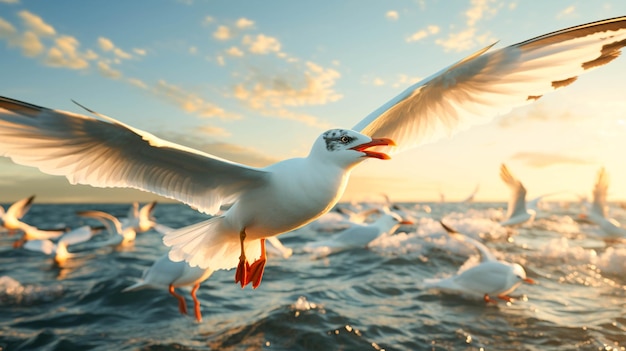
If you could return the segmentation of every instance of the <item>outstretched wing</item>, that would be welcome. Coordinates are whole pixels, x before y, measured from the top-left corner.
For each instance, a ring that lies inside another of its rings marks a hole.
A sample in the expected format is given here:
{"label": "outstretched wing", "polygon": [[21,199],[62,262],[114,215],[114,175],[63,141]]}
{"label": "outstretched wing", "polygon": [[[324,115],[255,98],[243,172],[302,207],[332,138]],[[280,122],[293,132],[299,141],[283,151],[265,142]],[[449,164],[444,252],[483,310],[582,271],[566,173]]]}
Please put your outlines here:
{"label": "outstretched wing", "polygon": [[526,212],[526,190],[522,183],[511,174],[506,165],[502,164],[500,171],[500,176],[504,183],[510,188],[511,192],[508,203],[507,210],[507,219],[519,214],[522,214]]}
{"label": "outstretched wing", "polygon": [[359,122],[353,129],[375,138],[384,137],[393,139],[398,146],[394,148],[385,147],[384,151],[394,153],[437,139],[456,130],[465,129],[474,124],[487,122],[498,115],[506,113],[514,108],[536,100],[545,94],[573,83],[580,74],[610,62],[619,56],[621,48],[626,45],[626,16],[578,26],[558,31],[487,53],[491,46],[485,48],[410,87]]}
{"label": "outstretched wing", "polygon": [[48,174],[65,176],[73,184],[87,184],[98,187],[124,187],[140,189],[178,200],[207,213],[217,213],[221,204],[231,202],[245,189],[263,185],[267,172],[235,163],[189,148],[162,140],[146,132],[130,127],[108,117],[99,115],[107,121],[63,111],[49,109],[7,98],[0,97],[0,155],[10,157],[15,163],[36,167]]}

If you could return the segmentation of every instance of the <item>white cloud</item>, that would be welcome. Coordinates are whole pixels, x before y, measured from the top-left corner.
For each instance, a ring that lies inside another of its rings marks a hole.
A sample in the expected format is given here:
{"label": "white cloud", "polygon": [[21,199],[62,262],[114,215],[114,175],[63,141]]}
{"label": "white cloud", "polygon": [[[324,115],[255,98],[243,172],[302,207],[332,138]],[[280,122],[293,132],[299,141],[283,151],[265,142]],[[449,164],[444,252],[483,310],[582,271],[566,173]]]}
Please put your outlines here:
{"label": "white cloud", "polygon": [[163,80],[159,80],[156,86],[152,90],[153,93],[172,102],[187,112],[196,114],[202,117],[210,118],[215,117],[232,120],[241,118],[240,116],[232,113],[229,113],[216,105],[205,100],[193,93],[187,91],[175,85],[170,84]]}
{"label": "white cloud", "polygon": [[225,64],[225,60],[223,56],[219,55],[216,57],[216,61],[219,66],[224,66]]}
{"label": "white cloud", "polygon": [[385,81],[382,79],[377,77],[373,80],[372,84],[376,86],[381,86],[385,85]]}
{"label": "white cloud", "polygon": [[111,40],[107,38],[101,37],[99,37],[98,40],[98,44],[101,50],[105,52],[107,52],[112,50],[116,47],[115,46]]}
{"label": "white cloud", "polygon": [[70,36],[64,35],[56,38],[55,41],[55,45],[48,50],[48,54],[44,61],[47,65],[55,67],[61,67],[78,70],[87,68],[90,65],[78,50],[79,43],[77,39]]}
{"label": "white cloud", "polygon": [[122,73],[121,72],[110,67],[107,63],[103,61],[99,61],[97,66],[100,73],[101,74],[105,77],[112,79],[118,79],[122,77]]}
{"label": "white cloud", "polygon": [[246,82],[235,85],[233,96],[243,102],[252,109],[261,114],[272,117],[297,121],[304,124],[320,128],[325,128],[330,126],[320,121],[315,116],[295,112],[287,110],[286,107],[293,107],[309,105],[322,105],[339,100],[343,96],[334,90],[335,81],[340,77],[340,73],[333,69],[323,67],[312,62],[306,62],[305,66],[302,71],[297,74],[289,73],[278,75],[268,76],[263,72],[255,72]]}
{"label": "white cloud", "polygon": [[0,38],[6,38],[6,39],[10,38],[15,35],[17,31],[13,25],[5,20],[1,18],[0,19]]}
{"label": "white cloud", "polygon": [[137,55],[144,56],[145,56],[147,52],[146,51],[145,49],[135,48],[133,48],[133,52],[137,54]]}
{"label": "white cloud", "polygon": [[22,50],[22,55],[29,57],[34,57],[39,55],[45,50],[45,46],[41,42],[36,34],[30,31],[26,31],[28,32],[23,33],[18,43]]}
{"label": "white cloud", "polygon": [[131,59],[132,57],[132,55],[128,53],[117,47],[113,50],[113,51],[116,56],[121,59]]}
{"label": "white cloud", "polygon": [[241,57],[245,54],[238,48],[233,46],[233,47],[230,48],[226,50],[226,53],[231,56],[240,57]]}
{"label": "white cloud", "polygon": [[148,89],[148,85],[141,80],[140,79],[132,78],[127,78],[127,82],[134,86],[135,86],[142,89]]}
{"label": "white cloud", "polygon": [[468,26],[471,27],[475,26],[477,22],[481,20],[486,15],[495,15],[498,9],[490,7],[490,3],[495,3],[495,0],[472,0],[471,2],[472,6],[466,11],[467,23]]}
{"label": "white cloud", "polygon": [[505,4],[499,3],[495,0],[472,0],[470,8],[465,12],[466,20],[466,27],[456,32],[449,33],[448,38],[435,40],[435,43],[443,47],[445,51],[456,51],[458,52],[472,49],[479,45],[486,45],[495,41],[489,32],[480,35],[476,26],[478,22],[486,18],[496,15],[498,11]]}
{"label": "white cloud", "polygon": [[223,40],[223,41],[231,39],[233,34],[232,33],[228,26],[220,25],[217,29],[213,34],[213,37],[219,40]]}
{"label": "white cloud", "polygon": [[0,3],[13,4],[17,4],[21,2],[18,0],[0,0]]}
{"label": "white cloud", "polygon": [[199,49],[195,46],[191,46],[190,48],[189,46],[188,52],[193,55],[197,54],[198,50]]}
{"label": "white cloud", "polygon": [[244,18],[239,18],[236,23],[236,27],[242,29],[251,27],[254,25],[254,21]]}
{"label": "white cloud", "polygon": [[24,10],[18,13],[18,15],[23,21],[26,27],[27,27],[37,35],[46,36],[54,36],[56,33],[55,29],[50,25],[44,22],[42,18],[28,11]]}
{"label": "white cloud", "polygon": [[394,20],[398,20],[399,16],[398,12],[393,10],[391,10],[387,12],[385,16],[387,19]]}
{"label": "white cloud", "polygon": [[574,16],[575,15],[576,7],[573,5],[572,5],[568,7],[559,12],[556,17],[558,19]]}
{"label": "white cloud", "polygon": [[439,33],[440,29],[441,28],[435,25],[431,25],[426,28],[414,33],[406,39],[406,42],[411,42],[418,41],[429,36],[429,35],[433,35]]}
{"label": "white cloud", "polygon": [[230,137],[232,134],[225,129],[220,127],[210,126],[202,126],[198,128],[197,127],[197,131],[203,134],[216,137]]}
{"label": "white cloud", "polygon": [[206,25],[214,22],[214,18],[211,16],[206,16],[203,21],[203,24]]}
{"label": "white cloud", "polygon": [[242,43],[248,46],[248,50],[253,53],[258,54],[267,54],[273,52],[279,52],[281,47],[280,42],[276,38],[264,35],[265,34],[259,34],[255,37],[248,35],[244,36]]}

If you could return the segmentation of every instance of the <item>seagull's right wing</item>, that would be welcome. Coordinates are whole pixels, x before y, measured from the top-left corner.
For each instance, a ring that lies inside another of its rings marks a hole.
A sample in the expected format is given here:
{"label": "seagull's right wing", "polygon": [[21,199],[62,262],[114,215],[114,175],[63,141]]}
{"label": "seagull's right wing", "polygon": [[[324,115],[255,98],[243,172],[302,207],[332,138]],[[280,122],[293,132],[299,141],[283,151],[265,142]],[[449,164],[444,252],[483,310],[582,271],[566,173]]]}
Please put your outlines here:
{"label": "seagull's right wing", "polygon": [[507,219],[517,214],[526,213],[526,190],[521,182],[514,177],[510,172],[506,166],[502,163],[500,171],[500,177],[507,185],[511,190],[511,196],[510,196],[507,208]]}
{"label": "seagull's right wing", "polygon": [[234,201],[242,191],[265,184],[265,171],[227,161],[196,150],[162,140],[150,134],[89,110],[107,121],[81,115],[41,107],[0,96],[0,155],[9,157],[16,163],[39,168],[42,172],[54,175],[63,175],[73,184],[87,184],[98,187],[129,187],[151,192],[183,202],[203,212],[215,213],[222,204]]}
{"label": "seagull's right wing", "polygon": [[606,207],[606,201],[609,182],[609,178],[603,166],[598,172],[595,185],[593,191],[593,201],[591,209],[591,213],[595,215],[603,218],[607,218]]}

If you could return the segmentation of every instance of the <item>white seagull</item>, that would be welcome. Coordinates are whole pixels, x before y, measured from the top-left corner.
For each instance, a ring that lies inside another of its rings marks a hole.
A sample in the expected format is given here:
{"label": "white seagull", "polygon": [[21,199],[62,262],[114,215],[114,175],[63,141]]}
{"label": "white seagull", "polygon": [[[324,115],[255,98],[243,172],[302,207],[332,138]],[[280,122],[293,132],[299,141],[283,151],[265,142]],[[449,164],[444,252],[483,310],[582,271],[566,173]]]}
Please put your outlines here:
{"label": "white seagull", "polygon": [[134,242],[136,235],[135,229],[131,226],[123,226],[121,222],[114,216],[108,213],[100,211],[80,211],[76,214],[81,217],[96,219],[104,225],[110,235],[109,239],[98,243],[95,243],[90,249],[109,246],[112,247],[124,246]]}
{"label": "white seagull", "polygon": [[165,254],[157,260],[145,271],[141,280],[135,284],[124,289],[123,292],[134,291],[147,288],[168,288],[170,294],[177,298],[179,305],[179,310],[181,314],[187,314],[187,308],[185,300],[182,296],[175,292],[175,288],[192,285],[191,295],[194,302],[194,314],[199,323],[202,319],[200,308],[200,303],[197,298],[196,294],[201,282],[209,278],[213,271],[207,268],[193,267],[184,261],[173,261]]}
{"label": "white seagull", "polygon": [[511,174],[505,164],[502,164],[500,170],[500,177],[510,189],[511,193],[507,207],[506,219],[499,224],[506,227],[519,226],[528,221],[532,222],[535,218],[536,212],[534,209],[527,208],[526,203],[526,190],[522,183]]}
{"label": "white seagull", "polygon": [[365,224],[355,223],[350,227],[338,233],[334,234],[328,239],[307,244],[302,248],[306,252],[319,252],[323,250],[327,253],[334,253],[350,249],[365,248],[374,240],[383,235],[392,234],[402,225],[410,225],[415,223],[404,219],[397,214],[384,207],[380,212],[382,212],[378,218],[374,222]]}
{"label": "white seagull", "polygon": [[606,201],[609,183],[609,178],[604,166],[598,172],[593,191],[593,202],[588,213],[579,215],[580,218],[587,220],[599,226],[606,238],[611,239],[626,238],[626,229],[621,226],[619,222],[612,218],[608,218],[607,203]]}
{"label": "white seagull", "polygon": [[447,278],[427,280],[425,286],[428,288],[433,288],[448,291],[458,292],[473,296],[482,296],[485,302],[497,302],[489,296],[495,296],[508,302],[512,300],[508,295],[523,283],[535,284],[534,280],[527,278],[526,273],[522,266],[516,263],[511,263],[499,260],[495,257],[485,245],[467,236],[460,233],[440,222],[446,231],[457,240],[463,241],[468,243],[476,248],[480,254],[480,263],[476,265],[461,271],[455,275]]}
{"label": "white seagull", "polygon": [[216,270],[237,267],[235,280],[244,286],[252,281],[253,287],[259,286],[265,264],[264,239],[302,227],[330,210],[342,196],[353,168],[367,158],[388,159],[388,153],[409,149],[480,122],[484,122],[575,81],[579,75],[615,60],[626,43],[626,16],[564,29],[490,52],[490,45],[412,86],[364,118],[351,129],[334,129],[325,132],[316,139],[307,157],[288,159],[263,168],[255,168],[225,160],[203,152],[162,140],[148,133],[92,111],[97,118],[42,107],[6,98],[0,99],[0,155],[10,157],[15,163],[37,167],[45,173],[66,176],[71,183],[105,187],[128,187],[140,189],[178,200],[206,213],[216,214],[221,205],[232,204],[227,211],[206,221],[176,230],[164,236],[164,243],[171,247],[169,257],[174,261],[187,261],[191,265]]}
{"label": "white seagull", "polygon": [[94,232],[90,226],[85,225],[70,231],[62,235],[56,243],[48,239],[29,240],[24,243],[23,248],[31,251],[40,252],[47,255],[54,255],[54,260],[57,264],[61,265],[68,259],[75,256],[67,250],[68,246],[74,245],[88,241],[93,237]]}
{"label": "white seagull", "polygon": [[3,227],[7,229],[11,233],[17,230],[20,230],[25,223],[20,220],[29,210],[32,205],[35,195],[30,196],[30,197],[19,200],[14,203],[5,211],[1,205],[0,208],[0,221]]}

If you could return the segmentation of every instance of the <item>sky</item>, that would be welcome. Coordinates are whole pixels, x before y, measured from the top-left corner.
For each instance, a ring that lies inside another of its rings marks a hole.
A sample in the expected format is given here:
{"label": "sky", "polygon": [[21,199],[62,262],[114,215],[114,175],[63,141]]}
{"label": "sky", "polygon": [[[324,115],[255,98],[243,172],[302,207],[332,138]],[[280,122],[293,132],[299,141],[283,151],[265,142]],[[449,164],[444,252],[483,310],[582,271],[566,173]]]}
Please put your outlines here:
{"label": "sky", "polygon": [[[277,1],[139,0],[121,2],[68,0],[50,1],[0,0],[0,95],[56,109],[86,114],[71,99],[99,112],[173,142],[193,147],[229,160],[260,167],[286,158],[306,156],[314,140],[325,130],[335,127],[349,128],[410,85],[492,43],[497,49],[563,28],[626,14],[625,1],[506,1],[496,0],[440,1],[416,0]],[[479,186],[475,201],[506,201],[510,191],[498,176],[503,162],[526,187],[529,198],[558,191],[551,199],[577,200],[579,195],[590,197],[597,171],[604,166],[610,177],[608,201],[626,201],[626,163],[621,153],[626,149],[626,58],[622,58],[580,77],[575,84],[543,97],[535,103],[443,139],[396,155],[390,161],[368,160],[354,169],[342,201],[373,199],[385,193],[393,201],[461,201]],[[65,178],[46,175],[33,168],[14,165],[8,158],[0,158],[0,202],[10,202],[35,194],[37,202],[121,202],[157,200],[158,196],[129,189],[103,189],[70,185]]]}

